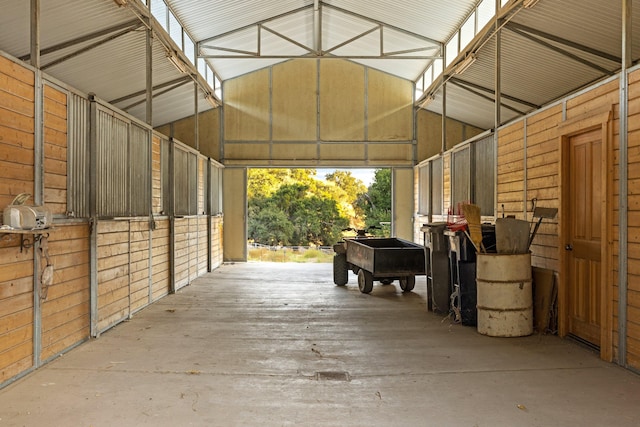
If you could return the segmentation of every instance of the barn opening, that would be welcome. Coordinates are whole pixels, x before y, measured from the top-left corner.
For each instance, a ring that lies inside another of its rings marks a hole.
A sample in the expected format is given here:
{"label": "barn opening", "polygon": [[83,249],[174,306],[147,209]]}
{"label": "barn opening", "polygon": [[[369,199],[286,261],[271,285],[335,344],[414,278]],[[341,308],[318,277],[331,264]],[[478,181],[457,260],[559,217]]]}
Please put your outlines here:
{"label": "barn opening", "polygon": [[391,186],[389,169],[316,169],[252,168],[247,171],[247,214],[248,260],[331,262],[332,246],[345,236],[354,235],[360,230],[365,230],[369,235],[389,236],[391,220]]}

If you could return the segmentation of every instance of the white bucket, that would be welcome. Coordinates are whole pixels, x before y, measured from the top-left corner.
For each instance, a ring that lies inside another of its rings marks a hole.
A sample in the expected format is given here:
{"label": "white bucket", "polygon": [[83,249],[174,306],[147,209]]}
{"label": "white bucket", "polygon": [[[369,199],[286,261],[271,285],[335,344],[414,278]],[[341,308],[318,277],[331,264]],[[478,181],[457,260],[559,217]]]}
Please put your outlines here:
{"label": "white bucket", "polygon": [[500,337],[514,337],[531,335],[533,331],[533,307],[532,286],[531,253],[524,254],[478,254],[476,279],[477,283],[477,312],[478,316],[477,327],[479,333],[486,335]]}

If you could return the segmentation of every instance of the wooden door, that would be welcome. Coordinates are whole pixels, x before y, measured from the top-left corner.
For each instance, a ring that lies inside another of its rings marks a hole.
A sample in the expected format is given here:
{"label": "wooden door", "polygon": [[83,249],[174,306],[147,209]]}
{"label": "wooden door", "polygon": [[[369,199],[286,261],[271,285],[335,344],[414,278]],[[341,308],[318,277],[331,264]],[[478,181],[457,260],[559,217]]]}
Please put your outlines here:
{"label": "wooden door", "polygon": [[565,248],[567,252],[568,294],[568,332],[596,346],[600,346],[601,322],[600,308],[601,304],[601,291],[602,207],[602,201],[605,196],[605,190],[602,183],[603,171],[602,164],[602,131],[598,129],[574,136],[569,139],[569,184],[568,241]]}

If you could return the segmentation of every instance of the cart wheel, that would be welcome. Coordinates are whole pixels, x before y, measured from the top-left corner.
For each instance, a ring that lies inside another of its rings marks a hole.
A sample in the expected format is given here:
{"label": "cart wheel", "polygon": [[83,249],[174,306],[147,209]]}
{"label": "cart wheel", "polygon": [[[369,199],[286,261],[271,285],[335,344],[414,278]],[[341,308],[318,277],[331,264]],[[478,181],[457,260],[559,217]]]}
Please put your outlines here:
{"label": "cart wheel", "polygon": [[393,283],[393,279],[385,278],[383,279],[381,279],[380,282],[384,285],[388,285],[392,283]]}
{"label": "cart wheel", "polygon": [[346,253],[336,253],[333,259],[333,279],[334,283],[338,286],[343,286],[347,284],[348,280],[348,269],[346,257]]}
{"label": "cart wheel", "polygon": [[400,286],[403,292],[409,292],[413,290],[415,285],[415,276],[411,275],[411,276],[402,277],[399,281],[400,282]]}
{"label": "cart wheel", "polygon": [[365,270],[361,269],[358,273],[358,282],[359,290],[363,293],[367,294],[371,292],[373,288],[373,275],[369,272]]}

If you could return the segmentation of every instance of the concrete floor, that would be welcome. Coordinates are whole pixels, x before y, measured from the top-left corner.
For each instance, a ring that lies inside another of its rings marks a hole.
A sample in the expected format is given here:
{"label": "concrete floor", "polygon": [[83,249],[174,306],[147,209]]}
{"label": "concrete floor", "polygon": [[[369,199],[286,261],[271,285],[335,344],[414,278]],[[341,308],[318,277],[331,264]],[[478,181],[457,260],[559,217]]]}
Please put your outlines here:
{"label": "concrete floor", "polygon": [[638,426],[640,422],[640,376],[598,359],[597,355],[575,343],[552,336],[533,336],[525,338],[492,338],[480,335],[473,328],[449,323],[448,319],[425,310],[426,278],[418,277],[415,292],[403,294],[397,284],[385,286],[376,283],[370,296],[359,293],[354,275],[346,287],[333,286],[331,264],[288,264],[252,263],[225,265],[139,313],[135,317],[0,391],[0,426],[492,426]]}

